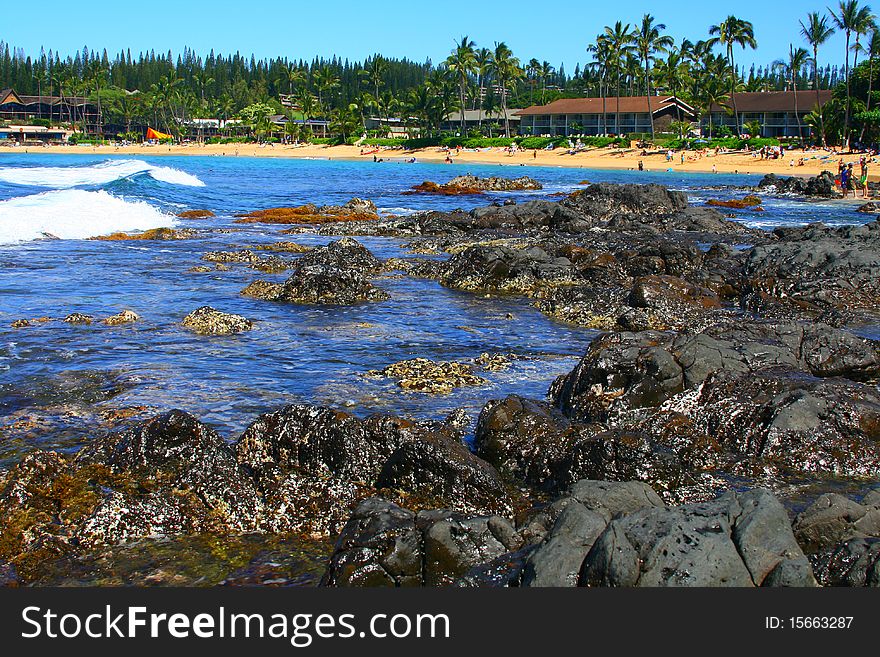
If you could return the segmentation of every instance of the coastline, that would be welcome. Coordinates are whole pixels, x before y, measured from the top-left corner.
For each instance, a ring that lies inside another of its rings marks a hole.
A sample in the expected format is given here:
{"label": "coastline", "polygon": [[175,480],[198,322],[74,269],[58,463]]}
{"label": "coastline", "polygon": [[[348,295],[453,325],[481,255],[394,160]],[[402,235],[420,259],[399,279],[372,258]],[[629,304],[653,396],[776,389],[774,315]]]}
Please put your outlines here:
{"label": "coastline", "polygon": [[[835,171],[839,156],[828,152],[804,153],[795,151],[781,160],[759,160],[750,153],[736,152],[703,155],[694,151],[685,152],[686,162],[681,164],[681,153],[676,153],[672,162],[667,162],[664,154],[641,155],[636,149],[590,149],[570,155],[564,148],[553,151],[521,151],[511,155],[503,148],[464,150],[457,154],[453,151],[453,163],[448,166],[455,171],[463,164],[527,167],[533,166],[637,171],[641,159],[646,172],[710,173],[728,174],[796,176],[808,177],[817,175],[825,170]],[[418,150],[382,149],[375,152],[356,146],[307,145],[303,146],[239,144],[184,145],[162,146],[135,145],[122,147],[108,146],[0,147],[0,155],[6,153],[20,155],[27,154],[168,156],[247,157],[372,161],[374,155],[387,163],[400,163],[414,157],[417,162],[443,164],[446,157],[445,149],[433,147]],[[858,161],[858,154],[843,155],[845,162]],[[870,180],[880,182],[880,174],[871,173]],[[803,157],[804,166],[791,166]]]}

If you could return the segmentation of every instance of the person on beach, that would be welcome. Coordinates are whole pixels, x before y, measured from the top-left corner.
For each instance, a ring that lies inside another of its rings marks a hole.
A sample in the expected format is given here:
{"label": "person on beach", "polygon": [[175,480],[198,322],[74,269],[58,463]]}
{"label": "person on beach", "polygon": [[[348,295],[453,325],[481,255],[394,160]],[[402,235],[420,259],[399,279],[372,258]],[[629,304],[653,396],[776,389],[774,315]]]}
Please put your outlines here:
{"label": "person on beach", "polygon": [[842,170],[840,175],[840,179],[841,187],[844,199],[848,197],[848,194],[852,184],[852,169],[851,165],[848,167],[844,166]]}
{"label": "person on beach", "polygon": [[644,162],[641,160],[639,160],[638,165],[638,170],[640,171],[644,171]]}
{"label": "person on beach", "polygon": [[860,186],[862,190],[862,198],[867,200],[870,196],[868,181],[868,163],[866,158],[862,158],[861,163],[860,182]]}

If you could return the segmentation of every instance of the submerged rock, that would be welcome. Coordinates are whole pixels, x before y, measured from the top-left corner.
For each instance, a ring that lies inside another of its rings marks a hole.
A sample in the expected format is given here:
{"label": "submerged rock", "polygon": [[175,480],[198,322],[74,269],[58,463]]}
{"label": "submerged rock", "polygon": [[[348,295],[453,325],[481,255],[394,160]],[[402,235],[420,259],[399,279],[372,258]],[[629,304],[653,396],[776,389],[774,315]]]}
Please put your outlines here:
{"label": "submerged rock", "polygon": [[177,213],[177,216],[184,219],[202,219],[216,217],[215,213],[209,210],[203,209],[196,209],[192,210],[188,210]]}
{"label": "submerged rock", "polygon": [[106,318],[102,322],[108,325],[113,326],[136,322],[141,318],[134,312],[130,310],[124,310],[114,315]]}
{"label": "submerged rock", "polygon": [[93,316],[80,313],[71,313],[65,317],[62,321],[66,323],[75,324],[91,324],[94,319]]}
{"label": "submerged rock", "polygon": [[251,321],[239,315],[219,311],[209,306],[203,306],[186,316],[183,321],[184,326],[201,335],[230,335],[250,330],[253,326]]}
{"label": "submerged rock", "polygon": [[196,231],[191,229],[174,229],[165,227],[150,229],[136,233],[130,233],[118,232],[107,235],[90,238],[90,239],[104,241],[136,241],[140,240],[147,241],[181,240],[194,239],[200,234]]}
{"label": "submerged rock", "polygon": [[464,386],[474,386],[485,385],[487,381],[474,373],[471,365],[465,363],[444,361],[433,361],[423,358],[417,358],[396,363],[379,370],[373,370],[366,374],[370,376],[395,378],[400,387],[407,390],[429,393],[450,393],[453,389]]}

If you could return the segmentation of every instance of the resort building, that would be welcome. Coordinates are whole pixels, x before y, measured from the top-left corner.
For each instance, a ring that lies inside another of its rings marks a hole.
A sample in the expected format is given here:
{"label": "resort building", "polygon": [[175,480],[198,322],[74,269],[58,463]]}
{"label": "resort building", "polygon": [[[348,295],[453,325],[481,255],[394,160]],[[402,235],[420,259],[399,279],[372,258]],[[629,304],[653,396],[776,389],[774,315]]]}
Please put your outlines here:
{"label": "resort building", "polygon": [[[617,97],[561,99],[544,106],[533,106],[519,111],[519,134],[557,136],[650,133],[653,126],[655,132],[667,132],[672,121],[699,122],[702,132],[707,135],[710,124],[716,133],[721,126],[726,126],[734,134],[739,120],[740,133],[746,132],[745,125],[756,121],[763,127],[760,136],[773,138],[802,136],[809,138],[812,130],[805,123],[805,116],[817,108],[816,91],[805,90],[797,93],[791,91],[736,93],[735,98],[738,116],[733,115],[733,98],[723,106],[714,105],[709,113],[704,113],[675,97],[667,96],[652,97],[650,115],[647,97],[621,97],[618,101]],[[819,91],[819,103],[823,105],[832,99],[832,91]]]}
{"label": "resort building", "polygon": [[[734,99],[728,100],[725,107],[716,105],[711,108],[711,121],[714,130],[723,124],[735,133],[738,118],[741,132],[745,132],[745,124],[757,122],[762,125],[761,137],[775,138],[782,137],[796,137],[802,134],[805,138],[811,136],[811,129],[803,122],[806,115],[817,109],[817,92],[807,90],[796,93],[791,91],[777,92],[755,92],[734,94],[738,117],[733,115]],[[819,104],[823,105],[832,99],[832,90],[819,91]],[[708,115],[702,118],[701,125],[704,131],[708,131],[710,119]]]}
{"label": "resort building", "polygon": [[15,125],[10,125],[5,127],[0,127],[0,143],[4,143],[4,140],[12,140],[21,144],[49,143],[66,141],[70,133],[66,130],[55,128],[48,128],[41,126]]}
{"label": "resort building", "polygon": [[516,112],[520,120],[519,133],[526,135],[568,136],[573,135],[593,136],[607,134],[651,133],[653,123],[655,132],[665,132],[673,121],[694,121],[698,118],[696,110],[679,99],[671,96],[650,97],[650,109],[648,96],[615,98],[583,98],[561,99],[542,106],[533,106]]}
{"label": "resort building", "polygon": [[20,95],[13,89],[7,89],[0,90],[0,120],[5,122],[28,121],[35,119],[46,119],[52,122],[63,123],[75,123],[81,126],[85,125],[86,132],[92,133],[97,132],[99,124],[98,107],[85,97],[75,96],[56,96],[46,95],[38,96]]}

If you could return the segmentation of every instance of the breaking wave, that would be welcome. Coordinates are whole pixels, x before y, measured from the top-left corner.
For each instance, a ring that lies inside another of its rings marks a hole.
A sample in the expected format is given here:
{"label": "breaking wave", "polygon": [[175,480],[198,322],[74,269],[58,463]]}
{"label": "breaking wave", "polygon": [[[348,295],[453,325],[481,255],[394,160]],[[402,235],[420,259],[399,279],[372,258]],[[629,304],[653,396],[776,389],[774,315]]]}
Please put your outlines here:
{"label": "breaking wave", "polygon": [[10,244],[44,238],[83,239],[119,231],[135,231],[170,226],[176,222],[173,216],[164,213],[144,201],[129,201],[115,197],[103,190],[93,191],[66,189],[15,198],[0,202],[0,244]]}
{"label": "breaking wave", "polygon": [[71,167],[0,167],[0,181],[12,184],[60,189],[85,186],[100,186],[122,179],[140,175],[148,175],[158,181],[170,184],[199,187],[205,185],[200,179],[193,175],[174,168],[153,165],[141,160],[126,160],[106,161],[95,165]]}

